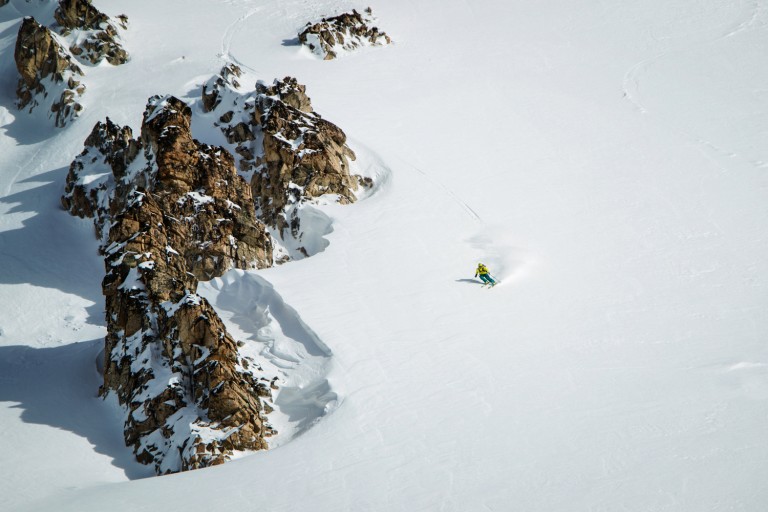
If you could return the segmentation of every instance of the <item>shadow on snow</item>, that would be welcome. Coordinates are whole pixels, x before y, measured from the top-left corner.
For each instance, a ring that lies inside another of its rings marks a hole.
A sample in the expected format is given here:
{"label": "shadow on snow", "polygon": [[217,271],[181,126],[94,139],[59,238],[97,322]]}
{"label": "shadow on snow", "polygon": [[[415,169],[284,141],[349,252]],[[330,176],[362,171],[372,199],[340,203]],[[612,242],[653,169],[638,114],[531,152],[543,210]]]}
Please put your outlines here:
{"label": "shadow on snow", "polygon": [[72,217],[58,205],[67,169],[61,168],[28,178],[17,183],[43,183],[40,186],[0,198],[0,204],[7,204],[11,206],[7,213],[28,213],[32,215],[22,221],[22,227],[0,232],[0,284],[28,284],[45,288],[51,288],[83,298],[93,303],[87,310],[89,324],[103,325],[104,300],[101,291],[101,279],[104,273],[103,263],[97,251],[97,244],[91,219],[82,220]]}
{"label": "shadow on snow", "polygon": [[136,461],[131,450],[124,445],[122,418],[116,404],[111,406],[96,395],[101,379],[96,366],[96,361],[103,347],[103,341],[98,339],[89,341],[48,348],[34,348],[26,346],[0,346],[0,402],[19,402],[11,408],[22,408],[21,418],[25,423],[40,424],[71,432],[88,440],[96,452],[112,458],[112,464],[125,471],[126,476],[131,479],[155,476],[152,467],[142,465]]}

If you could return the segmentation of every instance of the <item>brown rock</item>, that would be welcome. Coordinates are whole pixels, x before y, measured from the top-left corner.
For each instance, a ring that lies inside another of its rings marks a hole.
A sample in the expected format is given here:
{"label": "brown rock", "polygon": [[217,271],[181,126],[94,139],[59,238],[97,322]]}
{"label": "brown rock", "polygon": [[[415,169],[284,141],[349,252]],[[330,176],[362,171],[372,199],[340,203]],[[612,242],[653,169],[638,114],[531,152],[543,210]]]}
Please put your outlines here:
{"label": "brown rock", "polygon": [[356,156],[346,144],[346,136],[338,126],[323,119],[313,109],[305,87],[292,77],[276,80],[270,85],[258,83],[254,92],[241,94],[232,84],[232,76],[241,77],[239,68],[225,67],[219,77],[208,82],[203,89],[203,104],[208,108],[222,113],[219,117],[219,126],[239,159],[238,168],[250,178],[251,186],[261,219],[268,225],[277,228],[282,237],[300,238],[302,230],[297,208],[303,203],[326,194],[336,194],[340,203],[355,202],[355,191],[363,180],[351,174],[349,163]]}
{"label": "brown rock", "polygon": [[[242,76],[242,70],[233,63],[222,68],[220,74],[211,82],[204,84],[202,92],[203,111],[209,112],[215,109],[221,102],[221,95],[229,88],[237,89],[241,86],[237,79]],[[229,120],[223,122],[228,123]]]}
{"label": "brown rock", "polygon": [[95,30],[103,28],[102,26],[110,24],[110,18],[93,6],[91,0],[59,0],[57,9],[54,14],[56,21],[63,27],[69,29],[74,29]]}
{"label": "brown rock", "polygon": [[[141,149],[141,142],[134,140],[130,127],[120,127],[107,118],[105,123],[98,122],[85,142],[85,149],[81,154],[70,166],[65,189],[65,194],[62,198],[62,206],[74,215],[81,217],[98,217],[95,221],[97,236],[101,239],[103,226],[110,214],[123,209],[129,188],[148,186],[144,175],[136,175],[128,184],[123,181],[128,167],[138,155]],[[86,185],[80,179],[87,166],[95,163],[106,165],[114,178],[108,181],[90,182]],[[108,186],[117,189],[110,202],[106,199]]]}
{"label": "brown rock", "polygon": [[337,58],[337,49],[352,50],[361,46],[390,44],[391,40],[387,34],[381,31],[377,27],[368,25],[374,21],[371,9],[367,8],[363,15],[354,10],[350,13],[344,13],[334,17],[324,18],[318,23],[308,23],[299,35],[299,41],[315,53],[321,56],[326,60]]}
{"label": "brown rock", "polygon": [[[71,165],[63,205],[75,215],[94,216],[97,231],[101,231],[106,273],[103,283],[108,331],[105,344],[104,394],[114,392],[129,412],[125,427],[126,442],[133,447],[139,461],[154,465],[159,474],[219,464],[228,459],[233,450],[265,449],[272,430],[266,422],[264,399],[271,399],[271,391],[253,376],[258,367],[248,366],[238,353],[237,345],[210,304],[195,293],[198,281],[219,276],[228,269],[271,266],[271,241],[263,225],[256,219],[250,187],[235,171],[233,157],[224,149],[201,144],[190,137],[191,112],[188,106],[174,97],[152,97],[145,111],[140,140],[133,139],[130,129],[120,127],[109,121],[95,125],[83,152]],[[112,177],[95,184],[88,173],[97,174],[103,166],[112,170]],[[194,432],[206,431],[210,440],[204,444]],[[136,158],[142,149],[144,158]]]}
{"label": "brown rock", "polygon": [[[337,194],[341,203],[354,202],[358,182],[350,175],[349,162],[356,157],[346,144],[346,136],[340,128],[312,113],[308,114],[286,103],[274,101],[270,95],[261,95],[259,109],[262,113],[257,119],[257,123],[263,130],[263,164],[261,170],[252,177],[251,185],[264,219],[268,224],[281,225],[281,230],[291,223],[295,236],[298,225],[290,218],[286,218],[285,207],[309,198],[315,198],[325,194]],[[277,89],[289,88],[294,79],[287,78],[281,82],[277,81],[273,87]],[[302,87],[293,95],[283,92],[286,97],[300,97],[304,92]]]}
{"label": "brown rock", "polygon": [[277,97],[285,104],[306,113],[313,113],[310,99],[306,94],[306,87],[298,82],[296,78],[290,77],[286,77],[281,81],[276,79],[272,86],[266,86],[262,84],[257,84],[256,91],[263,96],[268,96]]}
{"label": "brown rock", "polygon": [[128,61],[129,57],[119,40],[119,28],[127,28],[128,19],[125,15],[121,15],[115,20],[106,15],[93,6],[90,0],[60,0],[54,16],[60,27],[61,35],[67,35],[73,30],[79,30],[78,37],[70,48],[71,52],[79,58],[95,64],[105,59],[112,65],[119,65]]}
{"label": "brown rock", "polygon": [[21,24],[17,38],[14,56],[20,78],[17,88],[17,106],[21,109],[26,108],[33,109],[48,97],[52,99],[49,107],[57,127],[63,127],[82,110],[82,106],[76,100],[84,91],[84,85],[74,78],[83,74],[68,52],[57,43],[49,29],[39,24],[31,17],[26,17]]}

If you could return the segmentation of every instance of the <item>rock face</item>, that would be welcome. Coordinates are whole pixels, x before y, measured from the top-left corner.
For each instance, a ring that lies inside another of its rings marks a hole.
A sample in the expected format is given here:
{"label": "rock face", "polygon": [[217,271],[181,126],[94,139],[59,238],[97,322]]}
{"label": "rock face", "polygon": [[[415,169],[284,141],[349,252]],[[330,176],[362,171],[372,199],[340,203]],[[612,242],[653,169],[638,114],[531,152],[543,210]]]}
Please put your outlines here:
{"label": "rock face", "polygon": [[123,14],[114,19],[98,11],[89,0],[61,0],[54,14],[58,33],[41,25],[32,17],[26,17],[20,27],[15,48],[15,62],[20,75],[17,91],[17,107],[31,112],[36,109],[45,111],[57,127],[63,127],[79,115],[83,108],[81,98],[87,88],[80,78],[85,74],[78,63],[87,65],[96,64],[105,59],[113,65],[123,64],[130,58],[120,42],[120,30],[127,28],[127,18]]}
{"label": "rock face", "polygon": [[250,181],[260,218],[285,242],[290,238],[298,243],[298,252],[307,255],[302,245],[301,210],[304,204],[321,196],[332,197],[342,204],[356,201],[355,192],[361,183],[365,185],[370,182],[351,174],[349,162],[356,157],[346,143],[346,136],[340,128],[314,112],[304,86],[291,77],[274,81],[273,85],[257,84],[254,92],[243,91],[239,82],[241,71],[235,66],[228,66],[216,77],[204,85],[202,101],[204,110],[217,113],[218,125],[237,157],[241,173]]}
{"label": "rock face", "polygon": [[129,57],[120,41],[119,29],[127,29],[128,18],[124,15],[120,15],[114,19],[104,14],[91,4],[91,0],[60,0],[54,16],[59,26],[59,31],[62,36],[76,35],[69,49],[75,56],[92,64],[98,63],[105,58],[111,65],[119,65],[128,61]]}
{"label": "rock face", "polygon": [[267,448],[266,438],[275,433],[265,419],[271,408],[270,384],[254,361],[239,356],[237,345],[210,304],[196,293],[198,281],[218,276],[230,268],[262,268],[272,265],[271,238],[255,216],[251,189],[236,172],[233,157],[224,149],[199,143],[190,135],[191,109],[175,97],[152,97],[147,105],[139,141],[133,138],[131,130],[109,121],[97,124],[85,143],[85,149],[70,166],[63,206],[76,216],[93,217],[105,259],[106,276],[103,281],[107,324],[103,394],[115,393],[127,412],[124,437],[142,463],[153,464],[159,474],[221,464],[236,450],[254,450]]}
{"label": "rock face", "polygon": [[33,17],[26,17],[21,25],[17,38],[14,57],[20,77],[17,88],[17,105],[19,109],[28,109],[30,112],[38,106],[44,109],[57,127],[62,127],[78,115],[83,106],[78,102],[86,87],[76,77],[82,76],[83,72],[63,45],[61,40],[52,31],[36,22]]}
{"label": "rock face", "polygon": [[369,7],[362,15],[355,10],[350,13],[345,13],[335,17],[323,18],[320,22],[312,24],[308,23],[299,35],[299,42],[308,47],[312,52],[326,60],[335,59],[341,51],[350,51],[362,46],[372,46],[390,44],[391,40],[386,34],[370,24],[375,21]]}

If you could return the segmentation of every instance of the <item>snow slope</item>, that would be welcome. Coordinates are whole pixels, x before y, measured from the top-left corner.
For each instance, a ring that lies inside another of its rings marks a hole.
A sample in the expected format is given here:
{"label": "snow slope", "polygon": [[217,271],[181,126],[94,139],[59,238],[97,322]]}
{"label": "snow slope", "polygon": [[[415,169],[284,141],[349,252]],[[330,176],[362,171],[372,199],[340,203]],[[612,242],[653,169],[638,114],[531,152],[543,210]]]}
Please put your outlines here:
{"label": "snow slope", "polygon": [[[768,3],[763,0],[721,0],[412,2],[393,0],[371,7],[395,43],[324,63],[296,45],[295,33],[308,21],[365,5],[339,0],[98,1],[97,6],[111,15],[125,11],[132,22],[124,40],[133,60],[122,67],[88,67],[83,116],[65,130],[46,129],[13,109],[13,46],[19,21],[11,4],[0,9],[0,432],[4,454],[0,475],[0,510],[28,511],[153,510],[388,511],[736,510],[758,512],[768,509],[768,187],[768,70],[763,64],[768,37]],[[124,449],[113,405],[95,399],[99,379],[95,366],[103,334],[102,269],[91,227],[58,208],[67,167],[95,122],[107,116],[136,130],[148,95],[198,96],[200,85],[227,62],[236,62],[255,79],[296,76],[306,87],[316,110],[350,134],[361,167],[380,176],[378,192],[354,205],[324,207],[332,222],[328,248],[313,257],[250,275],[233,272],[205,288],[240,339],[266,344],[276,364],[300,366],[280,419],[290,441],[219,467],[154,479]],[[482,289],[470,278],[481,260],[504,282],[492,290]]]}

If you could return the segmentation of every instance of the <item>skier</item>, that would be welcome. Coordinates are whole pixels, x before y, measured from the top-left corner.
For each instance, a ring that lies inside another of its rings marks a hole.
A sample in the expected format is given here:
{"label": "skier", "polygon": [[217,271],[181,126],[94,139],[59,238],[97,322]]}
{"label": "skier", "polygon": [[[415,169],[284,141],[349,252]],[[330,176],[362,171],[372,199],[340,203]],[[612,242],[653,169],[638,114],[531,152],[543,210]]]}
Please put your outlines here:
{"label": "skier", "polygon": [[475,278],[479,276],[483,283],[491,286],[495,286],[496,282],[491,276],[487,267],[483,263],[479,263],[475,274]]}

